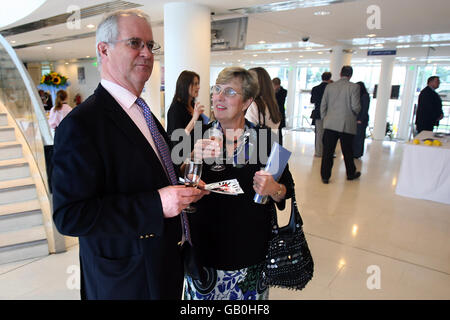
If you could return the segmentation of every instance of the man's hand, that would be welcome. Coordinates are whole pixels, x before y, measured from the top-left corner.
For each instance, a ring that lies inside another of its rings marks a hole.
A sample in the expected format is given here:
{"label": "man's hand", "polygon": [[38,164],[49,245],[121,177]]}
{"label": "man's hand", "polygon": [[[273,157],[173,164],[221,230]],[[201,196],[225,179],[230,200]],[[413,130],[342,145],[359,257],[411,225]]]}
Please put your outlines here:
{"label": "man's hand", "polygon": [[158,190],[161,200],[163,210],[163,214],[165,218],[169,218],[177,216],[183,209],[187,207],[190,203],[195,202],[202,198],[206,194],[210,192],[190,187],[180,186],[169,186]]}

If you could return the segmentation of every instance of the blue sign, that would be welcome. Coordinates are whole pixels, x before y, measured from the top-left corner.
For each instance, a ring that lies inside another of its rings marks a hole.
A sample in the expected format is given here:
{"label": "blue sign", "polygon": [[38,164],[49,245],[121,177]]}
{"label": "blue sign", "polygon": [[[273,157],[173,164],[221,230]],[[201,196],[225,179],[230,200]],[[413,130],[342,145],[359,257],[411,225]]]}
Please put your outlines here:
{"label": "blue sign", "polygon": [[375,56],[392,55],[396,55],[396,49],[377,49],[375,50],[368,50],[367,56]]}

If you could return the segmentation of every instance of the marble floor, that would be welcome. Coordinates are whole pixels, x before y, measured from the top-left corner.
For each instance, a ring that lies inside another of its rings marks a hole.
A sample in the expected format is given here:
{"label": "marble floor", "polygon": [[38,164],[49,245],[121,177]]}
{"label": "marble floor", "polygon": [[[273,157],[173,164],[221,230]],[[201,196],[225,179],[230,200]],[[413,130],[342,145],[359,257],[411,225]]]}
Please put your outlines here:
{"label": "marble floor", "polygon": [[[356,164],[363,174],[359,180],[347,181],[342,156],[338,149],[329,185],[322,184],[320,177],[320,158],[314,157],[314,134],[310,132],[298,132],[290,131],[285,134],[285,146],[294,152],[289,165],[296,183],[296,196],[304,222],[304,229],[315,263],[315,276],[303,291],[294,291],[274,288],[270,292],[270,299],[450,299],[450,206],[435,202],[402,197],[395,194],[396,183],[401,161],[403,143],[398,142],[366,140],[366,154]],[[0,266],[0,299],[80,299],[77,287],[78,245],[70,247],[67,252],[36,259],[32,259]],[[280,224],[287,223],[288,211],[280,213]]]}

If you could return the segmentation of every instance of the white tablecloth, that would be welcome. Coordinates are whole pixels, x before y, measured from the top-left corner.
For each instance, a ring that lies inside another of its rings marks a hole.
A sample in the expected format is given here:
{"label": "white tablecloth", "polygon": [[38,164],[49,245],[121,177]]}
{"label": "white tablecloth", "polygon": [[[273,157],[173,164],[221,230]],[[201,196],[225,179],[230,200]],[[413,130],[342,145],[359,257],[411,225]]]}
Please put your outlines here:
{"label": "white tablecloth", "polygon": [[[414,198],[430,200],[450,204],[450,137],[439,138],[433,137],[432,131],[423,131],[414,138],[421,140],[419,145],[415,145],[410,142],[405,145],[396,191],[398,195]],[[442,142],[443,146],[425,146],[423,139],[427,138],[438,140]]]}

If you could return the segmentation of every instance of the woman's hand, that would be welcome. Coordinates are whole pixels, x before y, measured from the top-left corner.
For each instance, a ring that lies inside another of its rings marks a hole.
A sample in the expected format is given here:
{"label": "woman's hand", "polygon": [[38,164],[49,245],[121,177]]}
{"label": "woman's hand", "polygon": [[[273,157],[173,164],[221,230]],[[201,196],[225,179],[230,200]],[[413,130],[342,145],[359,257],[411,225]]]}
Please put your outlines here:
{"label": "woman's hand", "polygon": [[193,154],[195,160],[200,160],[214,158],[218,157],[220,154],[220,146],[218,142],[214,140],[208,139],[200,139],[195,143],[194,147]]}
{"label": "woman's hand", "polygon": [[205,107],[205,106],[199,104],[201,103],[197,102],[196,101],[194,108],[193,115],[192,117],[194,121],[197,121],[202,113],[204,113]]}
{"label": "woman's hand", "polygon": [[268,195],[272,197],[277,202],[283,199],[286,193],[286,189],[285,186],[275,181],[270,173],[263,170],[259,170],[261,171],[256,172],[253,178],[253,188],[256,193],[264,196]]}

